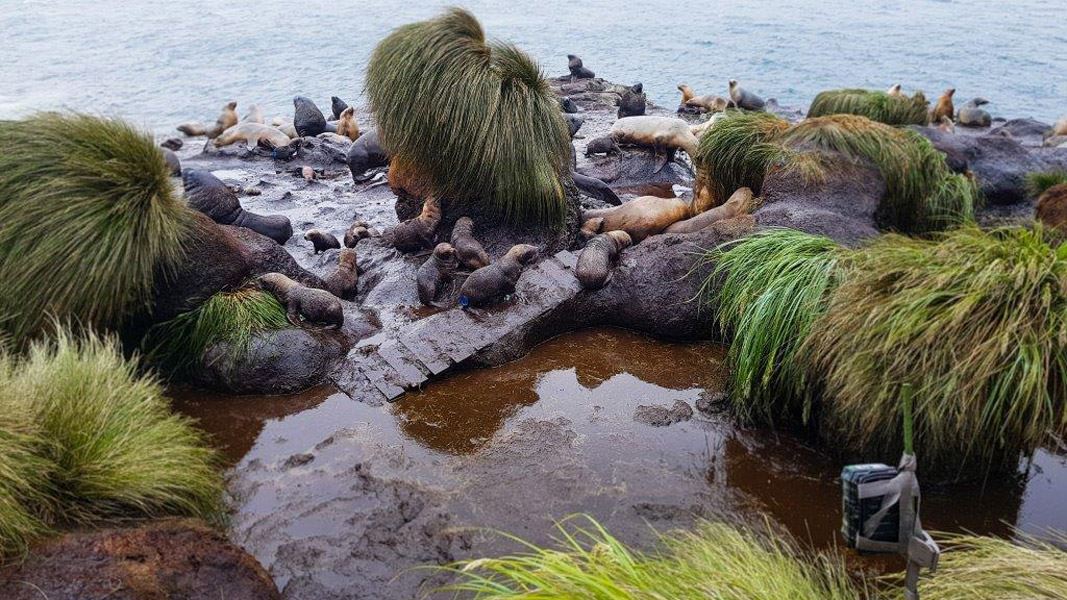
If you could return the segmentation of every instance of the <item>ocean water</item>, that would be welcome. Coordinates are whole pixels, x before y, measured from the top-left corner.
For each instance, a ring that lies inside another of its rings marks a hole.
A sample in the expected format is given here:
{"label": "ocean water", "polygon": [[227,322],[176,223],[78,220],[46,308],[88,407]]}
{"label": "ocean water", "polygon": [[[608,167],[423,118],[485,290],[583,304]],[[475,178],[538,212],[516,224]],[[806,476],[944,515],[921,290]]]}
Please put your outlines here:
{"label": "ocean water", "polygon": [[[957,103],[978,95],[990,99],[993,115],[1053,120],[1067,112],[1067,31],[1064,0],[735,0],[715,2],[584,0],[470,0],[460,3],[477,14],[490,37],[515,42],[537,59],[547,75],[566,74],[566,54],[577,54],[599,75],[620,83],[642,82],[654,103],[673,107],[680,97],[675,85],[685,81],[699,93],[725,94],[728,79],[737,78],[744,87],[787,105],[805,107],[819,90],[841,87],[885,88],[900,81],[908,92],[920,88],[933,97],[946,87],[957,87]],[[323,1],[260,0],[253,2],[110,0],[0,0],[0,28],[4,40],[0,71],[0,117],[8,118],[43,109],[67,108],[122,116],[161,132],[189,119],[215,120],[220,106],[232,98],[242,109],[257,102],[268,115],[291,114],[293,94],[308,95],[327,111],[331,94],[362,105],[363,74],[373,46],[395,26],[434,15],[451,2]]]}

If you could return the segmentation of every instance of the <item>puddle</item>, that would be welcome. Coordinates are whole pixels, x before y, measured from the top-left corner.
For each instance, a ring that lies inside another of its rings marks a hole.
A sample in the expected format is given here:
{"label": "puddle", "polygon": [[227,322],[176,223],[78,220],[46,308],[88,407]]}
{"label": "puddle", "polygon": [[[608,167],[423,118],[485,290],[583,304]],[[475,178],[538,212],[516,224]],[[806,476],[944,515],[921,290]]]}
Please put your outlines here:
{"label": "puddle", "polygon": [[[515,550],[482,529],[506,530],[540,543],[550,543],[552,521],[579,512],[592,514],[623,540],[640,545],[653,542],[652,528],[685,527],[697,517],[759,523],[763,513],[798,537],[824,549],[839,546],[840,463],[825,453],[785,434],[736,428],[726,417],[695,414],[694,419],[659,428],[633,421],[638,405],[695,404],[702,394],[724,389],[726,349],[713,343],[669,344],[618,329],[593,329],[563,335],[536,348],[523,359],[495,368],[460,372],[386,406],[372,407],[325,388],[286,398],[228,398],[179,392],[178,409],[201,420],[235,467],[231,485],[238,497],[233,536],[264,563],[290,598],[340,597],[355,584],[382,597],[410,598],[431,575],[405,570],[417,565]],[[1036,454],[1027,479],[1000,479],[965,488],[924,491],[923,519],[927,529],[1009,535],[1013,527],[1035,532],[1051,527],[1067,530],[1067,458],[1043,452]],[[897,561],[849,555],[850,565],[878,571],[901,568]]]}

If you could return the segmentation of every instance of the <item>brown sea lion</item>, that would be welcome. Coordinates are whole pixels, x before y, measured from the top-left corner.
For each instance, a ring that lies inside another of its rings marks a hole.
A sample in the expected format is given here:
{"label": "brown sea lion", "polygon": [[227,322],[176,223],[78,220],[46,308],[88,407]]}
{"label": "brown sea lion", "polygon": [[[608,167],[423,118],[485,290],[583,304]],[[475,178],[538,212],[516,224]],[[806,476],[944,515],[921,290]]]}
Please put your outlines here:
{"label": "brown sea lion", "polygon": [[756,111],[760,111],[764,109],[765,105],[765,101],[755,94],[747,91],[739,86],[737,80],[729,80],[729,95],[731,102],[734,106],[745,110]]}
{"label": "brown sea lion", "polygon": [[639,243],[647,237],[660,233],[672,224],[692,216],[690,204],[678,198],[663,198],[655,196],[641,196],[616,207],[584,211],[582,217],[583,225],[593,218],[603,218],[599,231],[604,231],[625,230],[631,237],[634,243]]}
{"label": "brown sea lion", "polygon": [[226,146],[244,140],[250,150],[260,146],[270,149],[280,148],[289,145],[292,139],[277,128],[254,122],[245,122],[233,126],[227,129],[215,138],[214,144],[219,147]]}
{"label": "brown sea lion", "polygon": [[579,232],[579,238],[585,241],[587,241],[601,232],[603,227],[604,221],[604,217],[592,217],[584,220]]}
{"label": "brown sea lion", "polygon": [[624,231],[612,231],[595,236],[591,239],[579,255],[574,273],[584,289],[589,290],[595,290],[604,287],[610,279],[616,262],[621,252],[632,244],[632,238]]}
{"label": "brown sea lion", "polygon": [[930,116],[930,122],[935,124],[940,123],[942,117],[952,120],[955,114],[955,111],[952,98],[955,92],[955,88],[950,88],[945,90],[939,98],[937,103],[931,111]]}
{"label": "brown sea lion", "polygon": [[343,323],[343,308],[338,298],[327,291],[304,286],[280,273],[268,273],[258,276],[257,281],[261,289],[274,295],[286,308],[289,321],[296,325],[301,325],[305,322],[320,324],[340,328]]}
{"label": "brown sea lion", "polygon": [[351,300],[355,298],[358,280],[357,254],[355,248],[342,248],[338,256],[338,264],[336,270],[329,275],[325,281],[327,290],[334,295],[345,300]]}
{"label": "brown sea lion", "polygon": [[647,100],[646,94],[643,91],[643,83],[637,83],[626,90],[622,95],[617,112],[617,118],[645,115]]}
{"label": "brown sea lion", "polygon": [[749,212],[753,198],[753,192],[747,187],[742,187],[734,192],[724,204],[711,208],[684,220],[673,223],[665,229],[663,233],[689,233],[701,230],[706,228],[715,222],[736,217]]}
{"label": "brown sea lion", "polygon": [[205,135],[210,138],[214,138],[218,136],[227,129],[238,123],[238,117],[235,109],[237,104],[234,100],[224,105],[221,113],[213,127],[209,129],[199,122],[195,122],[183,123],[177,127],[178,131],[188,136],[192,137]]}
{"label": "brown sea lion", "polygon": [[478,269],[469,275],[460,290],[459,305],[464,308],[483,306],[514,292],[516,283],[524,268],[536,262],[538,258],[538,251],[536,247],[528,244],[519,244],[514,246],[501,258],[488,266]]}
{"label": "brown sea lion", "polygon": [[717,112],[703,122],[690,126],[690,131],[698,138],[702,136],[705,132],[721,120],[727,118],[724,112]]}
{"label": "brown sea lion", "polygon": [[335,236],[328,232],[318,229],[313,229],[305,232],[304,239],[312,242],[315,254],[331,249],[336,249],[341,247],[340,243]]}
{"label": "brown sea lion", "polygon": [[611,136],[619,144],[627,144],[650,147],[658,154],[662,152],[663,156],[655,171],[659,172],[673,157],[675,151],[679,149],[686,151],[691,157],[695,155],[699,140],[691,131],[688,123],[681,119],[656,116],[638,116],[619,119],[612,125]]}
{"label": "brown sea lion", "polygon": [[281,117],[276,117],[271,120],[271,125],[284,133],[291,138],[295,139],[299,137],[293,124],[292,120]]}
{"label": "brown sea lion", "polygon": [[705,95],[692,98],[684,104],[689,107],[701,110],[705,112],[718,113],[726,110],[730,103],[727,99],[714,95]]}
{"label": "brown sea lion", "polygon": [[434,249],[432,254],[419,268],[417,272],[417,289],[420,302],[425,305],[431,305],[444,284],[452,279],[452,275],[457,270],[459,263],[455,248],[447,243],[439,243]]}
{"label": "brown sea lion", "polygon": [[473,271],[489,265],[490,261],[489,257],[483,246],[473,235],[474,223],[469,217],[458,218],[453,228],[450,241],[460,263],[465,268]]}
{"label": "brown sea lion", "polygon": [[1036,218],[1048,226],[1055,228],[1062,234],[1067,235],[1067,184],[1059,184],[1048,188],[1039,198],[1036,207]]}
{"label": "brown sea lion", "polygon": [[568,67],[572,80],[576,79],[595,78],[595,73],[584,67],[581,58],[575,55],[568,55]]}
{"label": "brown sea lion", "polygon": [[959,125],[967,127],[990,127],[992,120],[990,113],[980,107],[990,102],[986,99],[979,97],[971,100],[964,104],[959,110],[957,117],[957,121]]}
{"label": "brown sea lion", "polygon": [[360,131],[354,115],[354,107],[347,107],[342,112],[337,123],[337,135],[343,136],[353,141],[357,140],[360,136]]}
{"label": "brown sea lion", "polygon": [[263,113],[261,109],[258,105],[253,104],[250,107],[247,114],[239,121],[242,123],[250,123],[265,124],[265,121]]}
{"label": "brown sea lion", "polygon": [[377,237],[379,234],[375,229],[371,227],[364,221],[355,221],[346,231],[343,239],[345,247],[354,248],[362,238]]}
{"label": "brown sea lion", "polygon": [[684,105],[689,100],[696,96],[692,89],[688,85],[683,83],[684,84],[678,84],[677,88],[682,94],[680,104]]}
{"label": "brown sea lion", "polygon": [[431,196],[426,198],[419,216],[402,222],[384,232],[382,236],[387,243],[402,252],[416,251],[430,247],[433,243],[436,231],[441,219],[441,211],[438,201]]}

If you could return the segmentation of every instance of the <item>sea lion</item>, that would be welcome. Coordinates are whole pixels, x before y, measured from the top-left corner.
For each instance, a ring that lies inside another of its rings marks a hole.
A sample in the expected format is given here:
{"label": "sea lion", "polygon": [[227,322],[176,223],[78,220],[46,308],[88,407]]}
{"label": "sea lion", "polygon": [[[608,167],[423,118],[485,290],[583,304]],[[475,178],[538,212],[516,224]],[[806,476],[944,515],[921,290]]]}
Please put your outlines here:
{"label": "sea lion", "polygon": [[722,112],[717,112],[703,122],[690,126],[690,131],[698,138],[703,135],[706,131],[714,126],[718,122],[726,118],[726,114]]}
{"label": "sea lion", "polygon": [[612,231],[594,236],[582,250],[577,260],[575,274],[583,288],[587,290],[596,290],[605,286],[612,276],[614,266],[621,252],[632,244],[632,238],[624,231]]}
{"label": "sea lion", "polygon": [[756,111],[764,110],[765,105],[765,101],[755,94],[741,88],[736,80],[731,79],[729,82],[729,95],[731,102],[734,106],[745,110]]}
{"label": "sea lion", "polygon": [[753,192],[747,187],[742,187],[735,191],[725,203],[719,206],[711,208],[687,219],[673,223],[665,229],[663,233],[689,233],[702,230],[716,222],[749,213],[753,198]]}
{"label": "sea lion", "polygon": [[350,146],[346,155],[346,161],[352,175],[354,183],[363,183],[371,178],[365,174],[372,169],[389,166],[390,156],[380,144],[378,135],[376,130],[371,130],[364,133]]}
{"label": "sea lion", "polygon": [[949,117],[945,116],[941,116],[936,125],[939,131],[950,134],[955,134],[955,126],[953,122]]}
{"label": "sea lion", "polygon": [[650,147],[658,154],[662,152],[664,156],[654,172],[658,172],[673,158],[675,150],[681,149],[687,152],[691,157],[695,155],[699,140],[690,130],[689,124],[682,119],[654,116],[638,116],[619,119],[612,125],[611,136],[618,144],[629,144]]}
{"label": "sea lion", "polygon": [[382,236],[388,244],[403,252],[415,251],[430,247],[433,243],[436,231],[441,219],[441,211],[438,201],[432,196],[424,200],[421,212],[417,217],[406,220],[385,231]]}
{"label": "sea lion", "polygon": [[289,145],[292,139],[277,128],[254,122],[245,122],[232,126],[215,138],[214,144],[220,148],[244,140],[249,150],[253,150],[259,146],[269,149],[275,149]]}
{"label": "sea lion", "polygon": [[291,120],[278,116],[273,118],[271,122],[271,126],[275,127],[293,139],[300,137],[296,132],[295,128]]}
{"label": "sea lion", "polygon": [[325,280],[326,288],[329,292],[341,299],[348,300],[354,299],[356,295],[358,279],[357,254],[354,248],[342,248],[338,256],[338,266]]}
{"label": "sea lion", "polygon": [[470,274],[460,289],[459,304],[463,308],[483,306],[513,293],[518,279],[525,267],[530,265],[538,259],[538,251],[536,247],[528,244],[519,244],[514,246],[499,260]]}
{"label": "sea lion", "polygon": [[237,104],[234,100],[225,104],[220,115],[217,119],[215,125],[209,129],[197,121],[181,124],[177,126],[177,130],[190,137],[203,136],[214,138],[230,127],[238,123],[238,119],[236,109]]}
{"label": "sea lion", "polygon": [[570,138],[573,138],[580,129],[584,123],[585,119],[579,116],[572,114],[564,114],[564,117],[567,124]]}
{"label": "sea lion", "polygon": [[990,113],[980,107],[990,102],[982,97],[977,97],[964,104],[959,110],[957,121],[959,125],[967,127],[990,127],[992,119]]}
{"label": "sea lion", "polygon": [[311,229],[304,234],[304,239],[312,242],[315,254],[323,252],[329,249],[336,249],[342,246],[335,236],[328,232],[318,229]]}
{"label": "sea lion", "polygon": [[274,272],[261,275],[256,280],[261,289],[274,295],[286,308],[289,321],[298,326],[303,324],[301,317],[307,322],[320,324],[340,328],[343,323],[343,308],[338,298],[327,291],[308,287],[300,284],[283,274]]}
{"label": "sea lion", "polygon": [[577,105],[571,98],[567,97],[560,97],[559,100],[561,110],[565,113],[571,114],[579,112],[579,109]]}
{"label": "sea lion", "polygon": [[692,98],[685,103],[688,107],[697,109],[704,112],[717,113],[724,112],[729,105],[728,100],[719,96],[713,95],[705,95]]}
{"label": "sea lion", "polygon": [[891,86],[886,92],[889,96],[894,97],[905,97],[902,91],[902,85],[898,83]]}
{"label": "sea lion", "polygon": [[589,157],[594,154],[599,154],[612,155],[621,153],[621,149],[618,144],[612,136],[610,134],[598,137],[591,140],[586,144],[585,156]]}
{"label": "sea lion", "polygon": [[626,90],[622,95],[617,112],[617,118],[645,115],[647,100],[646,95],[643,91],[643,83],[637,83]]}
{"label": "sea lion", "polygon": [[681,105],[685,105],[687,101],[695,97],[695,94],[691,88],[691,87],[684,83],[682,84],[678,84],[677,89],[682,92],[682,97],[680,103]]}
{"label": "sea lion", "polygon": [[572,179],[576,187],[582,192],[591,197],[598,199],[603,202],[615,206],[619,206],[622,202],[615,192],[602,180],[584,175],[575,171],[571,171]]}
{"label": "sea lion", "polygon": [[438,243],[431,255],[418,269],[416,278],[418,295],[421,303],[425,305],[431,305],[445,282],[451,280],[453,273],[457,270],[459,262],[455,248],[447,243]]}
{"label": "sea lion", "polygon": [[347,107],[342,111],[337,124],[337,130],[336,135],[345,137],[352,141],[356,141],[360,136],[360,130],[354,116],[354,107]]}
{"label": "sea lion", "polygon": [[317,174],[313,167],[305,165],[300,170],[301,177],[306,181],[312,181],[317,178]]}
{"label": "sea lion", "polygon": [[595,73],[584,67],[581,58],[575,55],[567,55],[568,61],[568,67],[572,80],[578,79],[595,78]]}
{"label": "sea lion", "polygon": [[313,137],[328,130],[326,120],[321,111],[314,102],[307,98],[302,96],[295,96],[293,100],[294,108],[294,112],[293,125],[299,137]]}
{"label": "sea lion", "polygon": [[662,232],[672,224],[692,216],[690,204],[678,198],[664,198],[653,196],[641,196],[616,207],[584,211],[582,216],[583,230],[589,220],[598,217],[604,219],[598,231],[624,230],[630,235],[634,243],[639,243],[647,237]]}
{"label": "sea lion", "polygon": [[366,238],[375,237],[379,235],[377,231],[371,227],[364,221],[356,221],[347,229],[343,239],[345,247],[354,248],[358,244],[359,240]]}
{"label": "sea lion", "polygon": [[345,109],[349,107],[346,102],[345,102],[338,97],[332,95],[331,100],[331,106],[332,116],[334,120],[339,120],[341,115]]}
{"label": "sea lion", "polygon": [[585,241],[587,241],[600,233],[603,227],[604,221],[604,217],[592,217],[584,221],[579,231],[579,238]]}
{"label": "sea lion", "polygon": [[174,151],[181,149],[185,143],[179,138],[169,138],[159,144],[162,147]]}
{"label": "sea lion", "polygon": [[182,169],[179,157],[174,152],[168,148],[161,148],[165,161],[172,176],[181,176]]}
{"label": "sea lion", "polygon": [[315,136],[318,139],[328,141],[346,147],[353,143],[349,137],[331,132],[324,132]]}
{"label": "sea lion", "polygon": [[254,104],[250,106],[247,114],[239,121],[242,123],[252,123],[265,124],[265,120],[261,108],[257,105]]}
{"label": "sea lion", "polygon": [[955,92],[955,88],[950,88],[945,90],[939,98],[937,103],[930,113],[930,123],[940,123],[942,116],[950,120],[954,117],[955,112],[952,99]]}
{"label": "sea lion", "polygon": [[459,261],[465,268],[473,271],[486,266],[490,264],[490,259],[483,246],[473,235],[474,223],[469,217],[464,216],[458,219],[453,228],[450,241]]}
{"label": "sea lion", "polygon": [[205,214],[217,223],[248,228],[272,239],[280,244],[284,244],[292,235],[292,228],[289,219],[283,215],[260,215],[246,211],[241,206],[236,194],[210,171],[195,169],[184,169],[182,175],[186,198],[189,206]]}

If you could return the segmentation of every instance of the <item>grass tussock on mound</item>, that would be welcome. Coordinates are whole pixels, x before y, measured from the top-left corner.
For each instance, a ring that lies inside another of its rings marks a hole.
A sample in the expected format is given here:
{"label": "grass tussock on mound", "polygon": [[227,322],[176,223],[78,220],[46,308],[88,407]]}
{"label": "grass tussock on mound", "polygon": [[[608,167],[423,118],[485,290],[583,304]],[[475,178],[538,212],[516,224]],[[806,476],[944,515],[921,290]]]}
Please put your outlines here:
{"label": "grass tussock on mound", "polygon": [[[0,453],[0,546],[9,552],[20,550],[31,537],[45,533],[53,526],[84,525],[134,518],[182,515],[216,519],[222,514],[222,482],[214,452],[205,447],[203,436],[185,418],[174,415],[156,380],[137,373],[135,364],[124,359],[115,341],[89,336],[79,341],[60,329],[53,342],[36,342],[22,355],[0,354],[0,405],[6,409],[0,432],[0,444],[18,443],[16,452]],[[20,422],[11,423],[14,414],[25,416]],[[22,482],[12,478],[11,473],[23,473]],[[9,489],[18,491],[12,504]]]}
{"label": "grass tussock on mound", "polygon": [[175,372],[181,372],[198,364],[206,350],[213,345],[221,343],[229,344],[230,353],[226,360],[234,361],[240,360],[248,350],[251,339],[257,333],[282,329],[290,326],[285,309],[274,296],[256,289],[248,288],[235,291],[217,293],[197,308],[166,322],[155,325],[148,333],[145,344],[150,361],[163,365]]}
{"label": "grass tussock on mound", "polygon": [[815,359],[833,400],[829,411],[837,435],[851,440],[850,446],[894,454],[900,447],[899,388],[909,382],[915,390],[916,444],[925,460],[953,464],[972,458],[982,463],[1005,461],[1013,467],[1019,452],[1031,452],[1047,441],[1049,434],[1067,430],[1067,246],[1053,246],[1042,229],[1009,228],[986,232],[972,226],[949,232],[932,241],[886,235],[850,256],[851,270],[832,297],[825,316],[816,324],[804,350]]}
{"label": "grass tussock on mound", "polygon": [[929,102],[922,92],[916,92],[912,97],[892,96],[885,92],[861,89],[841,89],[820,92],[815,98],[808,111],[808,118],[842,114],[846,114],[862,116],[874,121],[894,126],[911,125],[926,125],[928,121]]}
{"label": "grass tussock on mound", "polygon": [[702,136],[695,161],[698,168],[698,187],[708,187],[716,204],[723,202],[737,187],[748,186],[759,194],[765,175],[775,168],[800,171],[811,181],[823,176],[829,166],[819,157],[818,150],[836,152],[855,160],[869,160],[878,168],[886,182],[887,191],[879,210],[879,219],[885,227],[903,232],[920,233],[945,229],[971,220],[978,198],[977,188],[972,181],[949,170],[941,153],[927,140],[916,132],[892,127],[860,116],[840,115],[807,119],[793,126],[773,115],[758,114],[732,114]]}
{"label": "grass tussock on mound", "polygon": [[825,309],[826,302],[839,281],[838,257],[843,249],[831,239],[788,229],[773,229],[764,231],[718,250],[708,258],[716,263],[713,276],[705,282],[703,294],[707,299],[712,282],[721,277],[723,282],[717,298],[723,335],[733,334],[729,354],[732,381],[730,398],[736,413],[746,422],[809,422],[813,401],[806,363],[796,356],[797,350]]}
{"label": "grass tussock on mound", "polygon": [[939,562],[937,571],[921,582],[921,595],[924,600],[1000,600],[1004,599],[1059,600],[1067,597],[1067,536],[1060,533],[1051,535],[1048,542],[1027,537],[1014,541],[978,536],[954,536],[939,540],[945,552]]}
{"label": "grass tussock on mound", "polygon": [[150,136],[124,122],[77,114],[43,113],[20,121],[0,121],[0,224],[0,255],[5,257],[0,263],[0,313],[8,318],[0,324],[19,348],[46,331],[57,319],[101,330],[116,328],[129,314],[147,306],[157,270],[174,264],[182,255],[181,242],[192,218],[179,193],[173,188],[163,155]]}
{"label": "grass tussock on mound", "polygon": [[1045,191],[1054,186],[1067,183],[1067,171],[1049,171],[1045,172],[1036,172],[1028,174],[1026,178],[1027,189],[1030,194],[1035,197],[1042,195]]}
{"label": "grass tussock on mound", "polygon": [[487,43],[481,26],[472,14],[460,9],[451,9],[435,19],[402,26],[378,44],[371,57],[367,73],[367,89],[383,143],[396,159],[419,170],[441,197],[478,203],[499,217],[514,222],[561,223],[566,210],[562,178],[567,175],[570,152],[569,136],[555,97],[535,62],[516,47],[501,43]]}
{"label": "grass tussock on mound", "polygon": [[561,523],[558,549],[542,548],[524,542],[527,552],[500,558],[485,558],[463,562],[453,567],[461,580],[445,589],[483,600],[499,600],[517,598],[554,598],[612,600],[660,599],[783,600],[855,600],[869,595],[851,581],[841,561],[822,554],[802,553],[795,544],[766,532],[720,523],[703,523],[693,530],[668,533],[661,538],[662,550],[651,554],[631,550],[589,517],[586,527],[570,527]]}

